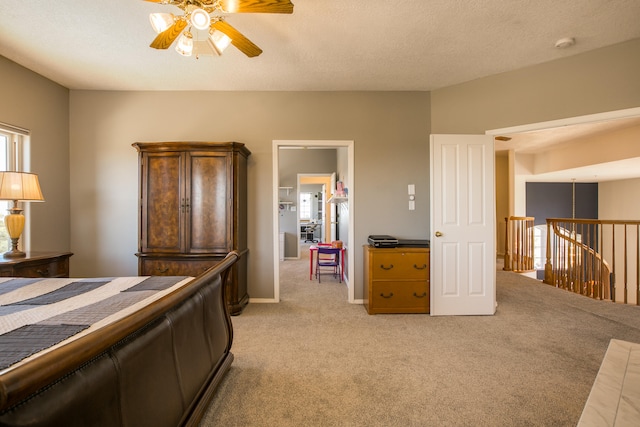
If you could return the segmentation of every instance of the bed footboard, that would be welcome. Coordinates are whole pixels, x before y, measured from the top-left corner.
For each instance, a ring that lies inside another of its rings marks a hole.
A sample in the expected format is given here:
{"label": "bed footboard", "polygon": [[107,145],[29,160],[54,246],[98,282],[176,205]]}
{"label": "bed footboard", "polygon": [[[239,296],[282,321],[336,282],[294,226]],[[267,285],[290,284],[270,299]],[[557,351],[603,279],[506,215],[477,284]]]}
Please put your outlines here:
{"label": "bed footboard", "polygon": [[225,296],[226,279],[230,268],[240,257],[233,251],[223,261],[192,281],[186,286],[112,325],[98,336],[87,335],[14,370],[10,368],[0,374],[0,426],[46,426],[54,425],[77,426],[172,426],[197,424],[202,416],[215,388],[233,361],[231,350],[233,334]]}

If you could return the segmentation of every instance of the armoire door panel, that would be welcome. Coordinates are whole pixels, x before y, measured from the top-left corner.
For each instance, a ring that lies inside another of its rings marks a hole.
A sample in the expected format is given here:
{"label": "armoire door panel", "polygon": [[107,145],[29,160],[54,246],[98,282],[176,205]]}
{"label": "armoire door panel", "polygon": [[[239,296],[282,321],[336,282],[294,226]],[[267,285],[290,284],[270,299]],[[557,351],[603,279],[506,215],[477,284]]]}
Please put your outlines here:
{"label": "armoire door panel", "polygon": [[225,155],[197,154],[191,153],[190,158],[190,180],[190,205],[188,227],[189,245],[191,253],[210,252],[216,252],[227,253],[230,249],[230,222],[226,219],[230,217],[230,190],[229,157]]}
{"label": "armoire door panel", "polygon": [[179,252],[183,249],[182,244],[182,233],[180,227],[180,219],[183,209],[184,200],[180,185],[181,155],[147,155],[145,164],[148,169],[145,185],[146,196],[143,200],[147,203],[143,208],[147,211],[143,218],[143,250],[153,252]]}

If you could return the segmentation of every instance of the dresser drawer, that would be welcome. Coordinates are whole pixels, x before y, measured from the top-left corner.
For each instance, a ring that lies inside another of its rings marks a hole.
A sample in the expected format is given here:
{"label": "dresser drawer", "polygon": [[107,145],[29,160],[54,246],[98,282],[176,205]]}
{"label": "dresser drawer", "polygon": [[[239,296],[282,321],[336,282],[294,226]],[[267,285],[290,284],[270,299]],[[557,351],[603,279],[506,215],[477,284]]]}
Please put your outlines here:
{"label": "dresser drawer", "polygon": [[74,254],[68,252],[64,253],[42,252],[31,252],[20,258],[6,259],[0,259],[0,276],[5,277],[19,277],[34,278],[57,277],[69,277],[69,257]]}
{"label": "dresser drawer", "polygon": [[370,303],[368,308],[369,314],[380,313],[428,313],[430,299],[428,281],[373,281],[371,285],[369,299]]}
{"label": "dresser drawer", "polygon": [[144,276],[149,276],[153,275],[160,276],[198,276],[224,258],[220,257],[218,258],[211,258],[192,260],[179,260],[151,258],[140,258],[139,275]]}
{"label": "dresser drawer", "polygon": [[385,279],[409,279],[424,280],[428,277],[429,269],[429,259],[427,253],[407,252],[400,252],[396,251],[390,252],[385,252],[383,250],[373,253],[371,267],[372,280]]}
{"label": "dresser drawer", "polygon": [[26,266],[16,267],[14,270],[15,275],[19,277],[35,278],[42,277],[68,277],[69,273],[68,268],[68,262],[62,262],[50,261],[52,262],[33,263]]}

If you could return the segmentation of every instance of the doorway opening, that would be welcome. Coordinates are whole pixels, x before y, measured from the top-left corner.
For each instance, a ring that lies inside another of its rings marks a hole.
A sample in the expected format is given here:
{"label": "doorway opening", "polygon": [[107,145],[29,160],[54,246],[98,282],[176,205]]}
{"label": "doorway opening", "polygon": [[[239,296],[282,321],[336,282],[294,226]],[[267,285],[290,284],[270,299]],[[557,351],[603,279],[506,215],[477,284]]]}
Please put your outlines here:
{"label": "doorway opening", "polygon": [[337,210],[336,205],[328,202],[331,197],[336,181],[336,172],[329,174],[298,174],[297,183],[297,187],[299,191],[299,205],[297,220],[297,227],[300,231],[300,235],[296,257],[300,258],[300,243],[329,243],[337,239],[336,232],[338,223]]}
{"label": "doorway opening", "polygon": [[[308,180],[322,179],[326,186],[324,194],[331,194],[335,188],[335,179],[331,173],[336,173],[337,179],[344,182],[345,187],[349,189],[349,196],[341,204],[341,209],[348,213],[335,221],[323,220],[322,240],[331,239],[332,228],[340,229],[340,238],[345,248],[345,266],[352,266],[355,258],[352,248],[354,240],[354,226],[355,218],[353,210],[354,178],[354,141],[344,140],[274,140],[272,153],[273,159],[273,208],[275,212],[273,226],[274,256],[273,260],[274,276],[274,302],[280,302],[280,260],[286,258],[284,251],[287,242],[295,242],[295,257],[300,258],[301,224],[299,213],[300,187]],[[285,162],[280,163],[281,153],[287,152],[290,159],[297,152],[306,159],[316,150],[326,150],[334,149],[338,152],[335,170],[315,173],[313,162],[291,162],[295,167],[287,168]],[[344,281],[348,289],[348,302],[353,303],[355,299],[354,285],[356,272],[351,268],[347,268]],[[287,215],[295,225],[291,230],[281,230],[281,215]],[[291,249],[285,250],[291,257]]]}

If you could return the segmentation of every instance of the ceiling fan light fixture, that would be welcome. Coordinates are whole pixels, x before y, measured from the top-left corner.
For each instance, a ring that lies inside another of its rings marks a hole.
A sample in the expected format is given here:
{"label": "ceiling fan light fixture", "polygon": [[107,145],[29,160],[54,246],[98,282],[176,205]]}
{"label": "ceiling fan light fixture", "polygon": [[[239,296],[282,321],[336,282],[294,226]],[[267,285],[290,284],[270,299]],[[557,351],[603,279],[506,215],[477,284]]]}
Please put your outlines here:
{"label": "ceiling fan light fixture", "polygon": [[219,55],[222,55],[223,51],[230,45],[232,40],[225,34],[218,30],[214,30],[209,36],[207,40],[213,51]]}
{"label": "ceiling fan light fixture", "polygon": [[199,30],[205,30],[209,28],[211,20],[210,16],[204,9],[199,8],[192,10],[190,20],[193,27]]}
{"label": "ceiling fan light fixture", "polygon": [[179,38],[175,49],[178,53],[184,56],[191,56],[193,51],[193,40],[192,36],[189,32],[185,32]]}
{"label": "ceiling fan light fixture", "polygon": [[175,44],[176,51],[184,56],[195,56],[213,54],[221,55],[224,50],[231,44],[249,58],[259,56],[263,50],[226,21],[226,14],[233,13],[263,13],[292,14],[294,6],[291,0],[144,0],[151,3],[174,6],[181,10],[182,14],[174,15],[170,13],[150,13],[150,22],[157,35],[149,46],[155,49],[166,49]]}
{"label": "ceiling fan light fixture", "polygon": [[171,27],[175,22],[175,16],[170,13],[151,13],[149,16],[151,25],[155,32],[159,34]]}

